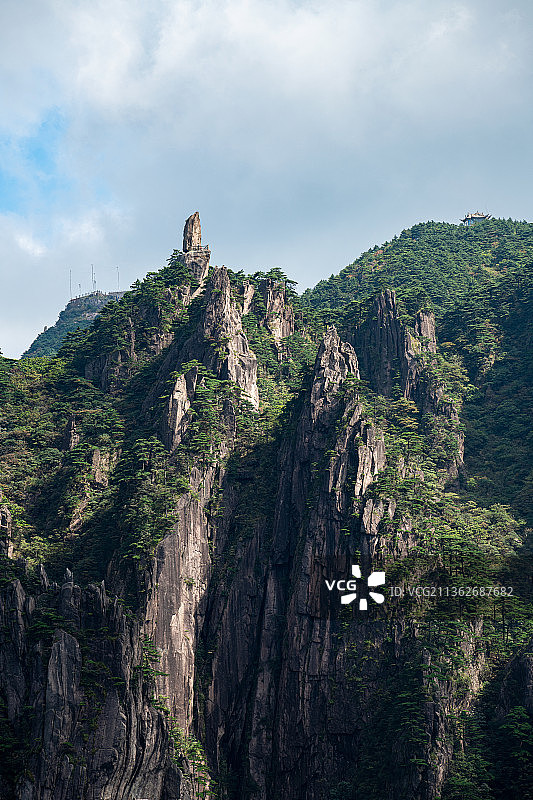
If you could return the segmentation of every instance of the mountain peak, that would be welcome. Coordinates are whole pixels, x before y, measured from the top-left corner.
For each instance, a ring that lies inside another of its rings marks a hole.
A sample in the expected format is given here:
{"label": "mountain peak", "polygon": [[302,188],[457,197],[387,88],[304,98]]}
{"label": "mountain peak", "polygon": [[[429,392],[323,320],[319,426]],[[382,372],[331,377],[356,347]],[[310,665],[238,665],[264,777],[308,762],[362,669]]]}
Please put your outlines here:
{"label": "mountain peak", "polygon": [[187,218],[184,226],[183,239],[183,253],[202,248],[201,239],[201,226],[199,212],[197,211]]}

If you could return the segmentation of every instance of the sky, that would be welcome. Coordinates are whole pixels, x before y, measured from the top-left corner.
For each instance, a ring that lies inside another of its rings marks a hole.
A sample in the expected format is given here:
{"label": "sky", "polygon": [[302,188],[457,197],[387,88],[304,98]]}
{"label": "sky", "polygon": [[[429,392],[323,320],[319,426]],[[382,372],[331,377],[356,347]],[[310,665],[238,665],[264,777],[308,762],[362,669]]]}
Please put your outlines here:
{"label": "sky", "polygon": [[16,359],[46,325],[51,325],[70,298],[70,270],[74,294],[90,291],[92,267],[100,290],[124,289],[147,272],[162,267],[174,248],[180,248],[185,217],[200,211],[204,244],[210,244],[213,263],[251,272],[279,267],[297,282],[300,291],[337,272],[363,252],[423,220],[458,222],[466,212],[480,210],[499,217],[533,220],[533,135],[533,4],[528,0],[504,3],[493,0],[307,0],[6,0],[0,5],[0,350]]}

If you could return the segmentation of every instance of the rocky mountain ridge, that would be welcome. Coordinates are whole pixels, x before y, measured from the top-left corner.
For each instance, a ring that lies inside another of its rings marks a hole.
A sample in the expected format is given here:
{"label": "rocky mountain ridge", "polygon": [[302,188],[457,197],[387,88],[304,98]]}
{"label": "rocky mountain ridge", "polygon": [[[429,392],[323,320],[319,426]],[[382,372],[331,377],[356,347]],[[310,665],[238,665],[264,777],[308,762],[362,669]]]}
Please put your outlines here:
{"label": "rocky mountain ridge", "polygon": [[[0,515],[3,578],[0,590],[0,720],[7,744],[1,770],[1,800],[127,800],[211,797],[248,800],[331,800],[364,796],[387,800],[454,800],[454,779],[469,741],[467,719],[487,686],[501,687],[490,707],[497,726],[519,707],[532,714],[526,586],[515,608],[488,601],[450,603],[445,610],[407,591],[410,582],[449,586],[451,582],[501,581],[522,569],[520,525],[496,510],[491,520],[503,530],[486,541],[470,522],[485,512],[460,494],[465,477],[459,370],[441,362],[433,313],[423,306],[407,321],[394,291],[379,291],[365,316],[345,331],[331,326],[309,335],[310,321],[301,328],[282,279],[260,275],[240,280],[227,269],[209,267],[209,248],[202,247],[199,215],[193,214],[185,224],[183,249],[118,304],[104,312],[89,333],[66,344],[52,373],[41,376],[35,403],[50,404],[56,425],[65,420],[49,481],[17,491],[8,471]],[[349,577],[353,563],[366,575],[380,569],[407,595],[368,607],[344,602],[325,582]],[[60,560],[68,564],[60,584],[48,579]],[[290,377],[296,358],[303,378],[295,390]],[[486,798],[500,800],[497,783],[490,776]],[[16,401],[6,377],[5,393],[14,410]],[[312,366],[304,358],[311,346],[317,351]],[[502,664],[508,677],[494,685]],[[48,449],[60,439],[50,429]],[[527,777],[514,776],[517,793]]]}

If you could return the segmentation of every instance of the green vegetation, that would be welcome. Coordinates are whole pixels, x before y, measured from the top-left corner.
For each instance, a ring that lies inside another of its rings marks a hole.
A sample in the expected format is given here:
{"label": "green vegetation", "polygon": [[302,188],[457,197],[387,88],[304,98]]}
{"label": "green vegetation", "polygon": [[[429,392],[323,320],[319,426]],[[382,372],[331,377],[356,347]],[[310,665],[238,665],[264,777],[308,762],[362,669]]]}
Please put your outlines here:
{"label": "green vegetation", "polygon": [[431,222],[418,224],[400,234],[391,241],[375,247],[363,254],[337,276],[319,282],[316,287],[303,293],[302,302],[334,321],[338,320],[343,308],[353,300],[364,301],[385,288],[394,289],[406,305],[422,307],[430,302],[439,317],[478,286],[488,286],[514,266],[519,268],[531,261],[533,254],[533,227],[530,223],[495,219],[468,228],[451,224]]}
{"label": "green vegetation", "polygon": [[[532,718],[517,698],[505,717],[495,713],[504,674],[503,665],[528,647],[533,633],[533,600],[530,579],[532,553],[530,524],[533,520],[533,442],[530,419],[532,406],[533,225],[497,219],[470,229],[434,223],[416,226],[389,243],[369,251],[335,277],[304,293],[302,300],[324,325],[333,322],[347,335],[366,318],[376,290],[395,288],[403,318],[409,325],[419,307],[436,312],[438,354],[424,357],[422,380],[445,387],[444,399],[460,411],[460,424],[425,414],[395,393],[388,399],[375,394],[362,382],[351,382],[367,416],[385,432],[388,465],[368,491],[368,497],[388,505],[388,498],[395,498],[393,519],[386,514],[378,529],[391,550],[385,560],[389,583],[466,587],[456,597],[443,603],[430,598],[414,598],[401,609],[417,620],[419,645],[432,652],[432,669],[425,672],[428,687],[458,674],[455,693],[459,705],[469,684],[466,664],[453,661],[461,653],[468,620],[483,619],[482,648],[487,659],[482,677],[487,687],[468,719],[451,723],[457,751],[450,777],[443,791],[443,799],[495,800],[533,796],[530,747]],[[382,763],[382,739],[369,737],[363,745],[371,766],[343,783],[343,797],[365,786],[365,797],[382,797],[379,776],[372,777],[372,763]],[[465,465],[451,486],[445,470],[457,451],[457,433],[465,434]],[[419,542],[406,558],[395,562],[390,559],[406,525]],[[395,721],[399,705],[391,698],[378,708]],[[484,593],[483,586],[513,587],[513,595]],[[346,534],[357,531],[357,519],[346,522]],[[413,711],[413,720],[423,707],[421,698]],[[344,642],[350,648],[350,634],[346,628]],[[375,723],[380,731],[385,723],[376,718]],[[405,699],[412,704],[414,690]],[[393,737],[393,725],[385,737]]]}
{"label": "green vegetation", "polygon": [[[213,568],[209,585],[227,597],[248,541],[257,535],[262,549],[256,570],[267,569],[279,479],[280,453],[287,452],[309,387],[318,342],[327,325],[334,322],[347,338],[367,319],[375,294],[386,287],[396,289],[402,321],[409,326],[420,308],[436,312],[438,352],[417,355],[420,387],[434,398],[439,413],[404,397],[397,381],[387,398],[351,375],[340,390],[337,429],[324,434],[324,461],[307,465],[313,478],[307,506],[317,499],[328,462],[337,455],[326,443],[345,428],[350,413],[359,405],[365,419],[358,447],[371,424],[384,437],[387,465],[341,520],[349,555],[361,552],[361,511],[368,500],[385,510],[377,528],[381,541],[381,557],[390,585],[425,584],[476,588],[476,594],[457,593],[444,604],[437,599],[416,596],[388,604],[377,619],[375,641],[364,640],[355,619],[347,614],[334,621],[347,685],[366,725],[359,735],[353,774],[338,775],[326,788],[331,799],[360,796],[382,800],[384,770],[388,783],[424,770],[426,707],[448,691],[449,737],[456,756],[441,800],[500,800],[532,797],[533,720],[518,685],[509,686],[508,663],[528,648],[533,632],[530,528],[533,517],[533,437],[530,420],[533,403],[533,224],[494,220],[468,228],[438,223],[421,224],[363,255],[340,273],[298,297],[283,272],[230,274],[234,302],[242,304],[244,282],[254,285],[255,296],[241,324],[258,361],[259,412],[254,411],[235,384],[222,378],[219,368],[227,353],[227,339],[202,343],[209,358],[182,349],[198,329],[207,300],[201,293],[191,304],[183,304],[184,291],[197,289],[176,251],[162,270],[150,273],[117,302],[109,302],[89,328],[70,332],[56,356],[11,361],[0,356],[0,502],[12,513],[15,554],[26,559],[27,568],[0,557],[0,586],[19,577],[30,590],[37,586],[39,562],[55,580],[71,567],[77,583],[102,580],[110,564],[120,576],[125,599],[132,608],[143,609],[146,573],[158,543],[175,527],[181,495],[200,500],[200,476],[208,472],[213,488],[205,512],[214,528],[223,520],[223,547],[209,540]],[[198,739],[184,734],[171,718],[165,700],[154,693],[160,654],[146,636],[136,677],[150,689],[152,706],[167,716],[176,761],[187,764],[198,798],[215,796],[204,752]],[[188,398],[186,431],[171,453],[163,431],[171,393],[181,375],[194,376],[194,396]],[[295,332],[277,343],[270,329],[264,293],[266,285],[284,291],[294,310]],[[89,635],[84,649],[84,687],[91,697],[121,683],[92,650]],[[56,627],[70,630],[53,605],[41,604],[33,616],[29,639],[49,648]],[[217,642],[201,640],[196,658],[199,712]],[[13,776],[21,767],[13,756],[19,744],[0,697],[0,755],[13,760]],[[483,661],[478,702],[471,695],[473,655],[467,656],[469,645]],[[402,657],[396,655],[391,632],[398,619],[410,628]],[[513,595],[480,593],[484,586],[514,587]],[[224,486],[230,486],[231,514],[224,509]],[[185,588],[192,589],[194,579],[182,576]],[[465,466],[459,456],[465,434]],[[353,488],[356,476],[348,472],[347,484]],[[397,557],[408,538],[409,552]],[[500,709],[503,690],[510,698]],[[383,742],[394,743],[384,754]]]}
{"label": "green vegetation", "polygon": [[71,300],[65,309],[59,313],[59,317],[54,326],[47,328],[39,334],[22,356],[24,358],[46,357],[56,355],[68,335],[78,329],[84,330],[90,326],[94,318],[104,307],[107,303],[115,299],[118,293],[105,294],[101,292],[95,292],[88,295]]}
{"label": "green vegetation", "polygon": [[486,286],[477,289],[444,317],[442,323],[443,350],[449,357],[454,355],[461,359],[476,389],[467,400],[464,411],[466,462],[470,479],[483,503],[499,496],[532,524],[533,520],[533,433],[531,427],[531,410],[533,402],[533,267],[531,262],[524,264],[520,262],[508,264],[504,274]]}
{"label": "green vegetation", "polygon": [[[382,541],[372,566],[386,568],[388,586],[404,586],[405,596],[398,600],[389,597],[384,608],[378,610],[370,649],[361,649],[361,624],[356,615],[339,618],[340,651],[346,654],[346,683],[353,686],[359,715],[367,721],[360,746],[360,760],[352,776],[331,787],[330,797],[338,797],[340,785],[348,798],[364,789],[364,796],[380,800],[385,786],[397,787],[414,768],[423,771],[427,762],[425,708],[444,692],[460,711],[469,693],[475,664],[474,653],[483,653],[482,677],[492,692],[483,720],[475,730],[459,716],[449,715],[450,734],[456,746],[457,758],[442,798],[491,798],[501,800],[508,795],[498,776],[503,768],[518,793],[512,797],[527,797],[532,779],[521,742],[528,742],[532,716],[513,712],[503,724],[493,722],[504,664],[528,647],[533,635],[533,593],[530,580],[532,554],[526,524],[501,502],[481,502],[476,483],[460,476],[450,479],[447,470],[456,457],[459,426],[452,418],[430,416],[394,391],[390,398],[372,392],[364,382],[351,377],[344,383],[346,418],[357,403],[363,407],[365,419],[384,433],[388,464],[364,495],[386,510],[377,528]],[[425,354],[423,378],[428,386],[436,378],[460,410],[462,393],[471,394],[471,385],[459,361],[451,365],[440,355]],[[383,644],[379,619],[393,627],[399,620],[416,627],[416,634],[403,634],[403,655],[400,660],[387,638]],[[360,507],[343,521],[347,546],[353,554],[359,545]],[[442,595],[409,595],[409,586],[433,586],[441,589]],[[405,534],[414,541],[405,557],[396,557]],[[500,745],[504,729],[511,737],[515,747]],[[479,737],[497,744],[483,750]],[[482,640],[475,626],[482,620]],[[372,709],[364,705],[370,691]]]}
{"label": "green vegetation", "polygon": [[174,720],[170,720],[169,728],[173,744],[173,756],[180,767],[184,769],[191,783],[195,798],[199,800],[209,800],[218,796],[215,783],[210,775],[205,752],[200,742],[192,735],[186,735]]}
{"label": "green vegetation", "polygon": [[391,241],[364,254],[340,273],[303,294],[300,303],[325,324],[333,322],[347,334],[365,318],[376,291],[386,288],[395,289],[406,323],[420,307],[434,310],[437,318],[438,366],[440,373],[450,387],[452,398],[464,398],[462,417],[465,433],[466,462],[471,488],[483,505],[497,498],[511,505],[518,515],[533,522],[533,436],[530,423],[530,410],[533,406],[533,358],[531,344],[533,332],[533,224],[508,220],[490,220],[469,228],[434,222],[416,225]]}

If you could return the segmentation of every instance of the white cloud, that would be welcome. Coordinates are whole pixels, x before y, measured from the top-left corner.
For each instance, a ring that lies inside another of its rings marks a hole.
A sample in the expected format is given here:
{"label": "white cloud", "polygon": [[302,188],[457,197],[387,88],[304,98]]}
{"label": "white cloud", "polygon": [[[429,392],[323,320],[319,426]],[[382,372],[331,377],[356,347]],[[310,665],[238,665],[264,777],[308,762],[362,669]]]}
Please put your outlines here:
{"label": "white cloud", "polygon": [[102,242],[104,235],[103,227],[97,212],[93,212],[76,219],[63,219],[59,221],[59,225],[61,232],[61,236],[65,244],[72,244],[84,246]]}
{"label": "white cloud", "polygon": [[44,245],[35,240],[35,239],[31,234],[25,233],[19,233],[15,235],[15,240],[20,249],[25,253],[26,253],[33,257],[41,257],[46,251]]}
{"label": "white cloud", "polygon": [[[0,80],[4,88],[0,159],[9,160],[7,172],[24,183],[25,210],[1,219],[0,271],[4,286],[14,292],[1,313],[11,314],[18,277],[36,286],[35,302],[50,304],[46,325],[57,310],[68,267],[82,271],[93,261],[103,272],[120,263],[125,282],[159,265],[179,241],[181,218],[199,207],[211,246],[220,262],[251,268],[277,264],[309,284],[340,268],[361,249],[422,218],[460,215],[471,202],[505,215],[533,216],[526,171],[533,166],[530,147],[533,7],[524,0],[504,9],[497,1],[393,0],[382,4],[371,0],[133,0],[4,0],[0,13]],[[56,155],[57,170],[72,183],[63,194],[52,186],[31,190],[38,179],[16,149],[20,137],[32,134],[51,107],[59,108],[67,122]],[[34,308],[17,312],[32,318]]]}

